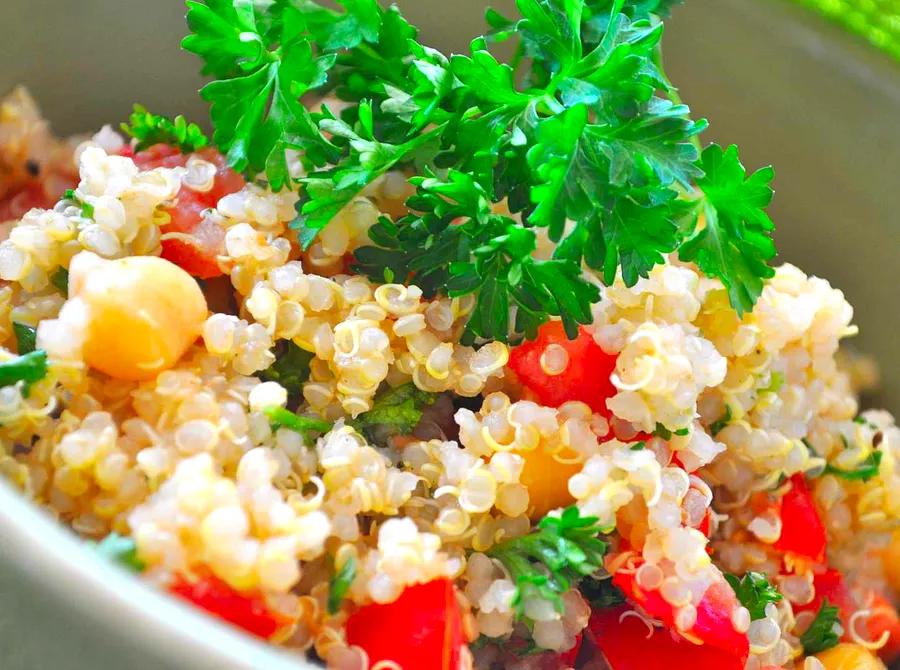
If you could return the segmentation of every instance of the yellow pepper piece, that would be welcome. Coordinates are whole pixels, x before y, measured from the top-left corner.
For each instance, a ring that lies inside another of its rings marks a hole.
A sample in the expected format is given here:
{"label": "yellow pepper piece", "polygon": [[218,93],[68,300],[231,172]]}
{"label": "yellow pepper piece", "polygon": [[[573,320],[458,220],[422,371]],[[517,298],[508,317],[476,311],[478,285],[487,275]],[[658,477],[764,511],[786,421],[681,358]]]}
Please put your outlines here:
{"label": "yellow pepper piece", "polygon": [[85,360],[90,366],[118,379],[129,380],[153,379],[160,372],[172,367],[199,336],[208,311],[205,298],[198,284],[188,273],[169,261],[153,256],[132,257],[114,260],[105,260],[90,252],[82,252],[72,259],[69,272],[69,299],[80,300],[87,311],[87,330],[83,350]]}
{"label": "yellow pepper piece", "polygon": [[[561,454],[550,454],[539,445],[536,449],[515,452],[526,460],[519,481],[529,490],[529,515],[534,521],[543,518],[550,510],[571,505],[575,501],[568,489],[568,482],[570,477],[581,471],[583,463],[564,463],[556,459]],[[573,456],[569,450],[563,450],[562,457]]]}
{"label": "yellow pepper piece", "polygon": [[884,664],[871,652],[858,644],[848,643],[842,643],[816,655],[827,670],[886,670]]}

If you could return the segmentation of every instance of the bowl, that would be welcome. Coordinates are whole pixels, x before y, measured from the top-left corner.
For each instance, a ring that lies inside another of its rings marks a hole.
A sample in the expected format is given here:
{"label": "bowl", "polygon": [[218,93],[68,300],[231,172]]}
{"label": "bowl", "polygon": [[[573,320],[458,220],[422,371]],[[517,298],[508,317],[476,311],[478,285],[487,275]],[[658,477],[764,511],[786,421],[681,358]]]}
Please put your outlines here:
{"label": "bowl", "polygon": [[[739,144],[748,167],[775,164],[777,194],[772,208],[782,258],[828,279],[847,294],[862,330],[855,346],[879,359],[884,382],[878,401],[893,410],[900,406],[900,377],[895,344],[900,327],[900,302],[895,259],[900,243],[900,67],[862,42],[784,0],[692,0],[677,9],[666,33],[667,70],[696,114],[711,118],[710,140]],[[96,557],[74,536],[0,480],[0,665],[5,670],[73,670],[126,667],[130,670],[284,670],[316,667],[304,659],[277,651],[183,605]],[[3,0],[0,10],[0,40],[4,53],[0,92],[20,82],[28,85],[59,133],[85,131],[126,118],[133,101],[163,113],[203,118],[206,112],[195,91],[201,83],[194,58],[177,50],[184,31],[183,6],[176,0],[149,3],[142,0]],[[481,29],[482,0],[406,0],[398,3],[431,43],[459,51]],[[493,3],[507,9],[513,0]]]}

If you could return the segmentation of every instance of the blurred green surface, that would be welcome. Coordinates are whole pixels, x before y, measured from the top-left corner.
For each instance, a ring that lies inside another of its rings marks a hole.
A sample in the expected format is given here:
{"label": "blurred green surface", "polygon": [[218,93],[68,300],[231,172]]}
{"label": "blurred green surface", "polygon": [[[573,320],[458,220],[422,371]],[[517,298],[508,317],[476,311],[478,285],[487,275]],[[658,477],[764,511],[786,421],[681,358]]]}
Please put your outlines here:
{"label": "blurred green surface", "polygon": [[883,50],[895,58],[900,59],[900,0],[792,0],[816,11],[870,42],[874,46]]}

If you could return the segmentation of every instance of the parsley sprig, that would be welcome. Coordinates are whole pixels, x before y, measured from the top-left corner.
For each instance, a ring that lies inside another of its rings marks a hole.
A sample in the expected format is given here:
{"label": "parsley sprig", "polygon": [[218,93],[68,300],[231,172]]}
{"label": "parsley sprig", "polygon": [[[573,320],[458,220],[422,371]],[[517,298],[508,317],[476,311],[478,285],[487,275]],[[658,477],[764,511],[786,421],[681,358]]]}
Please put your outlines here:
{"label": "parsley sprig", "polygon": [[[695,262],[706,275],[721,278],[738,313],[751,309],[770,270],[772,224],[764,210],[772,196],[770,167],[748,175],[734,147],[710,146],[700,154],[698,136],[708,124],[692,119],[661,67],[660,49],[663,26],[659,18],[675,3],[670,0],[517,0],[518,17],[508,18],[489,10],[487,35],[473,40],[467,53],[448,57],[418,42],[417,31],[394,7],[384,9],[374,0],[342,0],[342,12],[329,9],[312,0],[273,0],[263,3],[189,0],[187,49],[204,58],[204,71],[216,78],[200,94],[210,102],[215,141],[236,169],[265,178],[273,189],[299,188],[298,216],[293,225],[306,247],[337,213],[389,169],[406,170],[416,191],[406,203],[410,214],[397,218],[384,217],[370,230],[373,245],[356,250],[357,270],[376,281],[416,282],[428,295],[476,296],[463,341],[531,336],[549,318],[560,318],[571,336],[592,319],[590,307],[600,297],[596,282],[582,267],[609,285],[618,275],[630,286],[671,253]],[[348,105],[338,114],[326,108],[310,111],[299,102],[304,94],[331,91]],[[491,46],[506,39],[518,42],[517,54],[509,64],[497,60]],[[544,250],[543,237],[557,245],[550,256]],[[295,151],[305,174],[291,169]]]}
{"label": "parsley sprig", "polygon": [[561,596],[580,580],[597,572],[603,566],[603,557],[609,545],[598,536],[607,529],[600,528],[596,517],[582,516],[577,507],[571,506],[557,516],[551,514],[542,519],[535,530],[526,535],[503,542],[491,548],[487,554],[501,561],[516,584],[517,592],[513,603],[521,617],[524,613],[524,602],[530,599],[544,599],[550,601],[562,612]]}
{"label": "parsley sprig", "polygon": [[834,629],[839,620],[839,607],[829,605],[827,597],[822,603],[813,621],[805,632],[800,637],[800,641],[807,655],[815,654],[837,645],[839,641],[839,636]]}
{"label": "parsley sprig", "polygon": [[734,591],[741,604],[749,610],[752,620],[766,618],[765,609],[768,604],[782,601],[782,596],[775,586],[771,584],[764,573],[749,571],[741,579],[733,574],[725,574],[725,578]]}
{"label": "parsley sprig", "polygon": [[122,131],[136,140],[136,150],[140,151],[159,143],[167,144],[176,147],[183,153],[190,153],[203,148],[210,142],[198,125],[189,122],[181,115],[176,116],[174,120],[161,115],[153,114],[141,105],[135,104],[128,123],[121,124]]}

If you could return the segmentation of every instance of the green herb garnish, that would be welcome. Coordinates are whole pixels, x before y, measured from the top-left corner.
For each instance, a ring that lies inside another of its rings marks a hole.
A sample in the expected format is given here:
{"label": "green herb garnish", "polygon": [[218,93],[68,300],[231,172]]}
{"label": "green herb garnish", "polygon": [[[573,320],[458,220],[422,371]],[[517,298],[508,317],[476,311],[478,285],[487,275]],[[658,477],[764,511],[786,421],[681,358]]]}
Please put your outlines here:
{"label": "green herb garnish", "polygon": [[17,352],[21,355],[30,353],[35,351],[36,347],[36,328],[28,325],[17,322],[12,322],[13,330],[17,343]]}
{"label": "green herb garnish", "polygon": [[799,637],[806,655],[815,654],[837,645],[839,641],[839,637],[834,628],[839,618],[839,609],[835,606],[830,606],[826,597],[822,603],[813,621],[805,632]]}
{"label": "green herb garnish", "polygon": [[601,528],[596,517],[583,517],[577,507],[572,506],[564,510],[560,516],[546,515],[532,533],[497,544],[485,553],[501,561],[516,584],[517,592],[514,601],[519,617],[523,615],[524,600],[538,598],[551,601],[558,610],[562,611],[561,596],[580,580],[597,572],[603,566],[603,557],[609,545],[598,536],[609,529]]}
{"label": "green herb garnish", "polygon": [[734,591],[742,605],[748,609],[752,620],[765,618],[765,608],[770,603],[778,602],[783,599],[776,587],[771,584],[765,574],[756,572],[746,572],[742,579],[733,574],[726,573],[725,578]]}
{"label": "green herb garnish", "polygon": [[629,449],[632,451],[639,451],[644,449],[646,445],[646,441],[639,441],[630,445]]}
{"label": "green herb garnish", "polygon": [[828,464],[823,472],[826,474],[831,474],[847,480],[858,480],[867,481],[878,474],[883,456],[883,452],[877,450],[873,450],[864,461],[863,461],[853,470],[844,470]]}
{"label": "green herb garnish", "polygon": [[196,124],[187,122],[183,116],[179,115],[173,120],[163,116],[151,113],[141,105],[135,104],[127,124],[121,124],[121,129],[129,136],[137,140],[135,150],[141,151],[157,144],[164,144],[176,147],[185,154],[194,152],[207,146],[209,141],[201,129]]}
{"label": "green herb garnish", "polygon": [[411,382],[394,388],[389,388],[376,396],[372,409],[348,421],[349,425],[373,442],[380,436],[389,435],[405,435],[412,432],[421,420],[424,408],[433,404],[438,395],[420,390]]}
{"label": "green herb garnish", "polygon": [[50,283],[66,297],[68,297],[68,280],[69,274],[67,269],[60,267],[50,276]]}
{"label": "green herb garnish", "polygon": [[272,365],[257,375],[263,380],[277,382],[287,390],[290,396],[296,397],[301,394],[303,385],[309,377],[310,371],[310,363],[314,355],[298,346],[291,341],[281,340],[275,353],[276,359]]}
{"label": "green herb garnish", "polygon": [[26,395],[31,385],[39,381],[45,377],[48,369],[46,352],[42,350],[35,350],[0,363],[0,387],[10,386],[19,382],[24,382]]}
{"label": "green herb garnish", "polygon": [[341,604],[345,597],[356,575],[356,561],[351,555],[333,576],[330,582],[327,604],[328,610],[330,614],[335,614],[339,611]]}
{"label": "green herb garnish", "polygon": [[69,201],[75,206],[80,208],[82,218],[93,218],[95,210],[93,206],[82,199],[78,196],[75,190],[70,188],[65,191],[63,197],[64,200]]}
{"label": "green herb garnish", "polygon": [[[427,295],[476,296],[462,341],[534,336],[540,324],[559,316],[571,337],[592,318],[590,307],[600,297],[597,288],[581,271],[584,263],[610,284],[619,273],[630,286],[673,251],[723,282],[738,313],[751,309],[770,270],[772,225],[764,210],[772,196],[770,167],[747,176],[734,147],[698,149],[697,137],[707,123],[692,120],[663,71],[659,51],[663,28],[655,13],[666,13],[673,2],[656,0],[517,0],[518,18],[488,12],[490,32],[472,42],[469,52],[448,57],[416,41],[417,33],[396,8],[382,9],[375,0],[342,0],[343,11],[330,10],[313,1],[250,3],[190,0],[185,48],[204,58],[204,72],[216,77],[200,93],[210,104],[215,141],[233,167],[254,177],[263,174],[273,189],[301,187],[295,228],[306,247],[341,209],[388,169],[406,169],[415,188],[404,217],[381,219],[369,232],[374,245],[357,249],[355,270],[377,281],[414,281]],[[309,91],[330,90],[348,104],[338,116],[329,110],[307,111],[298,99]],[[492,43],[516,39],[520,51],[510,64],[500,62],[491,51]],[[558,245],[551,259],[536,256],[538,228]],[[292,179],[286,152],[296,150],[306,176]]]}
{"label": "green herb garnish", "polygon": [[759,394],[772,393],[779,393],[785,382],[785,378],[784,374],[778,371],[773,371],[770,375],[769,383],[764,387],[759,389]]}
{"label": "green herb garnish", "polygon": [[729,424],[733,418],[730,406],[726,404],[724,414],[710,425],[710,432],[712,436],[715,436]]}
{"label": "green herb garnish", "polygon": [[137,550],[135,541],[130,537],[121,536],[116,533],[111,533],[98,543],[94,545],[97,553],[125,568],[137,572],[142,572],[146,566],[137,556]]}
{"label": "green herb garnish", "polygon": [[318,418],[298,415],[282,407],[276,406],[272,406],[262,409],[263,413],[269,418],[270,424],[273,430],[284,428],[298,432],[308,439],[311,433],[326,433],[333,427],[333,423]]}
{"label": "green herb garnish", "polygon": [[614,585],[611,578],[607,577],[602,579],[586,578],[581,584],[579,588],[582,595],[590,604],[592,610],[603,609],[615,607],[625,602],[625,597],[622,591]]}

